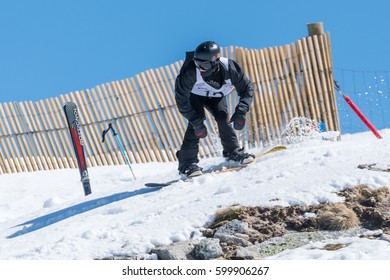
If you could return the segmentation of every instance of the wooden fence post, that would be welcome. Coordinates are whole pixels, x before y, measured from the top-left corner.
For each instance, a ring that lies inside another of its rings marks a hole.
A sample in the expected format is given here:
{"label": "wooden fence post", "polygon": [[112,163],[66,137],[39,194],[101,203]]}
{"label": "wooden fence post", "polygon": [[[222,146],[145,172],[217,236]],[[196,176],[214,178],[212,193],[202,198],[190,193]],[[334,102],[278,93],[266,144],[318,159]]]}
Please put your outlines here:
{"label": "wooden fence post", "polygon": [[318,22],[316,23],[308,23],[307,25],[308,31],[308,35],[310,36],[319,35],[323,35],[324,33],[323,23],[322,22]]}

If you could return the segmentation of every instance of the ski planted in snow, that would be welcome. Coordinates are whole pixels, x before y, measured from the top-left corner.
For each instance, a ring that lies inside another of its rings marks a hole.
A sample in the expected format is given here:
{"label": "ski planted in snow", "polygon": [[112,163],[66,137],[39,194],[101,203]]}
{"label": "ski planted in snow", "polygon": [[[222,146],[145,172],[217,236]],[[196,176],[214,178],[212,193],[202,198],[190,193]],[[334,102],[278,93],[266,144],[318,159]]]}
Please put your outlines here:
{"label": "ski planted in snow", "polygon": [[[257,159],[266,155],[276,152],[281,151],[286,149],[286,147],[281,145],[279,145],[269,149],[264,152],[255,155],[255,161],[245,165],[227,166],[223,163],[215,166],[213,166],[205,170],[203,170],[203,175],[206,174],[210,173],[217,174],[229,172],[236,171],[243,169],[255,163]],[[177,179],[162,183],[146,183],[145,186],[148,187],[160,188],[168,186],[178,182],[189,182],[194,177],[182,177],[184,178]]]}
{"label": "ski planted in snow", "polygon": [[76,104],[72,102],[67,102],[63,107],[68,124],[69,130],[71,137],[75,153],[77,160],[85,196],[91,194],[91,189],[89,177],[87,169],[86,160],[84,150],[84,142],[81,135],[81,131],[80,126],[78,109]]}

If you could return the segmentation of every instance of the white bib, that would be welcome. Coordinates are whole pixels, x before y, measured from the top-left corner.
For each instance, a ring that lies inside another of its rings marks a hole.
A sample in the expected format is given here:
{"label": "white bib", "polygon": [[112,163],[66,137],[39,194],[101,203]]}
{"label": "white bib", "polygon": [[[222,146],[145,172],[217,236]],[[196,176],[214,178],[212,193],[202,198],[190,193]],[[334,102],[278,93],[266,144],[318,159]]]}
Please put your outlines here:
{"label": "white bib", "polygon": [[[226,80],[225,81],[225,82],[220,89],[216,89],[211,86],[204,81],[198,68],[196,68],[196,73],[197,77],[196,82],[193,87],[191,92],[194,94],[201,96],[212,97],[221,97],[225,96],[229,94],[233,91],[234,87],[232,84],[230,79]],[[225,69],[228,69],[228,59],[224,57],[221,57],[220,60],[224,65]]]}

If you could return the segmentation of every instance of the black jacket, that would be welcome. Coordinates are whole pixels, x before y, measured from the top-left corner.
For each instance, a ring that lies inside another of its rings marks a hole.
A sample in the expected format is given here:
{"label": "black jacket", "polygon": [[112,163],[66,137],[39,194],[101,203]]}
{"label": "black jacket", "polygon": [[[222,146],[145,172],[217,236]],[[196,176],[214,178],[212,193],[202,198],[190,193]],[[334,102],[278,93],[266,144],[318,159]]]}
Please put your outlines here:
{"label": "black jacket", "polygon": [[[191,122],[195,121],[199,121],[200,117],[195,110],[191,107],[190,98],[191,91],[196,81],[196,68],[195,63],[191,60],[185,68],[187,69],[182,69],[176,79],[175,86],[175,97],[177,106],[179,111],[185,118]],[[253,86],[251,81],[246,77],[238,64],[229,58],[228,63],[228,70],[226,70],[223,64],[219,60],[219,71],[222,71],[223,80],[230,79],[239,96],[239,102],[234,111],[239,111],[245,114],[249,111],[253,98]]]}

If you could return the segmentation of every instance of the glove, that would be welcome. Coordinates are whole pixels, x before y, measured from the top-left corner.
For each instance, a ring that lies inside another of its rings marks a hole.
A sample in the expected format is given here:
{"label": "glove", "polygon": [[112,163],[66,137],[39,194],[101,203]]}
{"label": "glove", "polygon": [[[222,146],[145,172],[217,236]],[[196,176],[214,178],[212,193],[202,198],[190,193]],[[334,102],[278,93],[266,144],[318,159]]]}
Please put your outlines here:
{"label": "glove", "polygon": [[194,131],[196,136],[199,138],[205,138],[207,135],[207,130],[204,124],[202,122],[200,126],[194,127]]}
{"label": "glove", "polygon": [[198,120],[191,122],[190,122],[194,129],[195,135],[199,138],[205,138],[207,135],[207,129],[204,124],[199,118]]}
{"label": "glove", "polygon": [[233,122],[233,126],[235,130],[241,130],[243,129],[245,125],[246,117],[244,113],[237,111],[231,116],[230,122]]}

